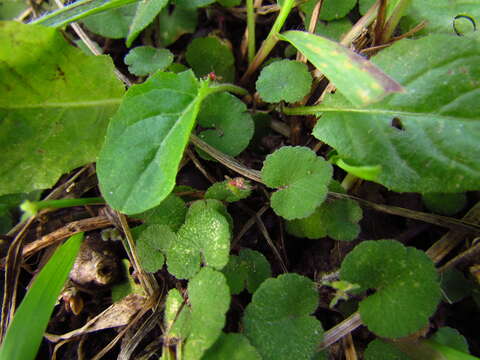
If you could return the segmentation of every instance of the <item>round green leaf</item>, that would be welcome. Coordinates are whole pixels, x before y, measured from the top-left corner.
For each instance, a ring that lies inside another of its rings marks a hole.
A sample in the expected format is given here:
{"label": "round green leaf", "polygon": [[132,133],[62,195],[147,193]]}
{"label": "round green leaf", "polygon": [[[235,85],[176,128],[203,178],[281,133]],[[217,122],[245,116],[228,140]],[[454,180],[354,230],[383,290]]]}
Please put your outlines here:
{"label": "round green leaf", "polygon": [[227,359],[232,360],[260,360],[262,359],[255,348],[250,344],[248,340],[244,335],[237,333],[227,333],[229,334],[222,333],[215,344],[208,350],[202,358],[202,360],[223,360]]}
{"label": "round green leaf", "polygon": [[472,294],[473,283],[469,280],[466,279],[462,272],[461,272],[455,268],[450,268],[440,274],[441,281],[442,293],[445,302],[452,304],[461,300]]}
{"label": "round green leaf", "polygon": [[347,18],[326,22],[318,22],[316,28],[315,33],[319,35],[327,37],[334,40],[339,41],[343,35],[347,33],[351,29],[352,25],[351,21]]}
{"label": "round green leaf", "polygon": [[192,41],[187,48],[186,55],[186,59],[188,63],[192,68],[197,76],[200,77],[204,76],[212,72],[221,80],[225,82],[233,82],[235,74],[234,59],[231,48],[228,46],[217,37],[206,37],[202,38],[197,38]]}
{"label": "round green leaf", "polygon": [[[233,156],[240,154],[248,145],[253,135],[254,127],[253,121],[244,103],[234,96],[226,92],[207,97],[202,104],[201,109],[198,115],[198,122],[201,127],[207,129],[200,132],[198,136],[210,145],[224,153]],[[212,158],[202,152],[204,158],[210,159]]]}
{"label": "round green leaf", "polygon": [[175,241],[177,241],[177,237],[167,225],[149,225],[140,234],[138,239],[136,242],[136,249],[142,265],[145,270],[149,272],[156,272],[162,268],[165,260],[164,255]]}
{"label": "round green leaf", "polygon": [[469,348],[468,343],[464,336],[457,330],[453,328],[447,327],[443,327],[438,329],[438,331],[429,339],[438,343],[469,354]]}
{"label": "round green leaf", "polygon": [[[320,14],[320,20],[331,20],[343,18],[345,16],[353,9],[357,2],[357,0],[341,0],[343,1],[335,0],[324,0],[322,6]],[[318,1],[319,0],[310,0],[300,6],[301,10],[305,13],[307,18],[309,19],[314,8]]]}
{"label": "round green leaf", "polygon": [[266,185],[270,187],[280,189],[271,196],[271,206],[276,213],[288,220],[307,217],[313,213],[316,207],[320,205],[325,199],[327,194],[327,188],[332,176],[332,168],[330,164],[325,161],[308,148],[304,147],[291,147],[287,146],[281,148],[266,158],[261,173],[262,178]]}
{"label": "round green leaf", "polygon": [[422,199],[426,207],[431,211],[438,214],[450,216],[454,215],[461,211],[465,206],[467,202],[466,193],[453,193],[451,194],[433,193],[422,194]]}
{"label": "round green leaf", "polygon": [[125,38],[129,32],[129,28],[135,16],[137,9],[137,3],[111,9],[88,17],[82,20],[83,24],[92,32],[101,36],[114,39],[118,39]]}
{"label": "round green leaf", "polygon": [[172,231],[177,231],[184,222],[187,211],[187,208],[184,201],[179,197],[173,194],[170,194],[157,206],[140,214],[132,215],[133,218],[139,219],[143,220],[145,224],[150,225],[156,224],[169,226]]}
{"label": "round green leaf", "polygon": [[182,34],[192,33],[195,31],[198,21],[198,16],[196,8],[187,8],[177,5],[171,13],[168,8],[161,11],[159,15],[159,21],[158,32],[161,43],[164,47],[168,46],[176,41]]}
{"label": "round green leaf", "polygon": [[263,282],[253,296],[252,301],[246,308],[243,321],[245,334],[257,349],[264,360],[295,359],[302,359],[309,360],[316,351],[316,348],[323,338],[323,330],[320,322],[314,317],[309,315],[317,309],[319,298],[314,283],[309,279],[300,275],[291,273],[268,279]]}
{"label": "round green leaf", "polygon": [[369,343],[367,349],[365,350],[364,357],[365,360],[412,360],[412,359],[394,346],[379,339],[375,339]]}
{"label": "round green leaf", "polygon": [[391,240],[379,240],[377,241],[364,241],[345,257],[342,263],[340,276],[342,280],[358,284],[364,289],[375,288],[377,292],[363,300],[360,304],[359,311],[363,322],[372,331],[380,336],[394,338],[406,336],[418,330],[427,324],[430,316],[434,313],[440,299],[440,287],[436,270],[432,261],[425,253],[410,247],[404,247],[401,243]]}
{"label": "round green leaf", "polygon": [[287,102],[294,102],[299,101],[309,93],[312,82],[312,78],[305,64],[296,61],[284,59],[284,60],[276,61],[264,67],[261,72],[256,84],[256,88],[262,99],[268,102],[273,103],[279,102],[283,100]]}
{"label": "round green leaf", "polygon": [[129,72],[138,76],[142,76],[150,74],[156,71],[166,69],[173,61],[173,54],[167,49],[158,49],[148,46],[139,46],[131,49],[124,59],[125,64],[129,65]]}

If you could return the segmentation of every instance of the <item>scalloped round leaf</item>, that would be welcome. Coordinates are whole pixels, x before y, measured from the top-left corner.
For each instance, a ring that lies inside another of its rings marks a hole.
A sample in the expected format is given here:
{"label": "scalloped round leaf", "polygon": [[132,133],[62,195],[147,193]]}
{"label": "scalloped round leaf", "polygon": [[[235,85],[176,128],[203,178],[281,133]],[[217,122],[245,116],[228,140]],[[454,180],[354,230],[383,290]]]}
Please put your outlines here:
{"label": "scalloped round leaf", "polygon": [[376,293],[361,301],[359,310],[363,323],[373,332],[380,336],[392,338],[404,337],[417,331],[428,323],[428,319],[435,311],[440,299],[440,285],[435,267],[431,259],[423,252],[411,247],[406,247],[394,240],[380,240],[376,241],[365,241],[356,246],[345,258],[342,263],[340,273],[341,279],[360,285],[363,289],[376,288]]}
{"label": "scalloped round leaf", "polygon": [[139,46],[130,50],[124,59],[125,64],[128,65],[129,72],[138,76],[144,76],[159,70],[165,70],[173,61],[173,54],[167,49],[159,49],[149,46]]}
{"label": "scalloped round leaf", "polygon": [[453,328],[449,327],[440,327],[437,332],[430,337],[430,339],[438,343],[468,354],[469,352],[469,346],[467,341],[463,335],[457,330]]}
{"label": "scalloped round leaf", "polygon": [[[199,138],[206,142],[213,147],[226,154],[232,156],[236,156],[242,152],[248,145],[253,136],[254,128],[254,124],[251,116],[247,111],[246,105],[240,100],[227,92],[223,92],[207,97],[202,104],[198,117],[198,123],[204,130],[198,134]],[[202,157],[208,160],[214,160],[205,153],[197,150]]]}
{"label": "scalloped round leaf", "polygon": [[268,279],[263,282],[253,296],[251,303],[247,306],[243,320],[245,334],[257,349],[264,360],[301,359],[310,360],[315,353],[318,345],[323,339],[323,329],[320,322],[314,317],[309,315],[317,309],[319,297],[314,284],[310,279],[299,275],[291,273]]}
{"label": "scalloped round leaf", "polygon": [[252,187],[249,181],[241,177],[237,177],[232,179],[228,179],[224,181],[215,183],[206,190],[204,198],[207,199],[216,199],[222,201],[231,202],[235,202],[247,198],[251,193]]}
{"label": "scalloped round leaf", "polygon": [[132,218],[143,220],[145,224],[150,225],[156,224],[169,226],[172,231],[177,231],[184,222],[187,211],[186,203],[179,197],[172,193],[165,198],[158,206],[139,214],[131,215]]}
{"label": "scalloped round leaf", "polygon": [[136,249],[143,268],[148,272],[155,272],[161,269],[165,261],[164,255],[177,239],[175,234],[167,225],[150,225],[143,230],[136,241]]}
{"label": "scalloped round leaf", "polygon": [[380,102],[363,108],[355,108],[338,92],[332,96],[327,96],[317,111],[324,113],[313,130],[313,135],[336,149],[341,157],[354,166],[369,165],[381,165],[381,171],[375,180],[390,189],[399,192],[415,192],[426,193],[435,192],[452,193],[478,189],[480,174],[480,148],[477,143],[480,136],[480,102],[476,99],[480,89],[480,63],[477,58],[480,41],[478,37],[458,37],[443,35],[432,35],[416,40],[401,40],[372,59],[379,67],[406,87],[407,93],[392,95]]}
{"label": "scalloped round leaf", "polygon": [[168,292],[165,304],[164,320],[163,320],[165,328],[165,336],[169,339],[183,340],[187,338],[190,333],[191,327],[191,311],[190,307],[186,305],[182,296],[177,289],[173,288]]}
{"label": "scalloped round leaf", "polygon": [[205,354],[202,358],[202,360],[223,360],[227,359],[232,360],[263,360],[257,351],[243,334],[235,333],[223,333],[216,342]]}
{"label": "scalloped round leaf", "polygon": [[211,72],[215,73],[216,77],[224,82],[233,82],[235,76],[234,57],[231,48],[218,38],[210,36],[211,37],[196,38],[189,44],[185,55],[187,63],[191,66],[193,70],[198,77],[202,77],[207,75]]}
{"label": "scalloped round leaf", "polygon": [[451,216],[456,214],[465,208],[467,202],[467,198],[465,193],[454,193],[450,194],[438,193],[428,193],[422,195],[422,200],[427,209],[435,213],[442,215]]}
{"label": "scalloped round leaf", "polygon": [[[321,9],[319,18],[322,20],[333,20],[342,18],[348,14],[355,6],[358,0],[344,0],[340,1],[336,0],[324,0]],[[315,6],[318,2],[318,0],[310,0],[300,5],[300,9],[304,12],[309,23],[310,16]]]}
{"label": "scalloped round leaf", "polygon": [[308,148],[304,147],[295,147],[285,146],[276,151],[268,156],[264,162],[261,172],[261,176],[266,185],[270,187],[280,189],[271,196],[271,206],[276,213],[286,219],[290,220],[307,217],[312,214],[319,205],[325,200],[328,188],[327,187],[331,179],[333,170],[331,165],[321,158],[316,156],[314,152]]}
{"label": "scalloped round leaf", "polygon": [[312,78],[306,65],[300,62],[286,59],[273,62],[262,69],[259,77],[256,82],[256,88],[263,100],[267,102],[274,103],[284,101],[292,103],[302,100],[310,91],[312,82]]}
{"label": "scalloped round leaf", "polygon": [[198,16],[196,8],[187,8],[180,6],[176,6],[171,13],[168,8],[161,11],[159,15],[158,30],[159,40],[164,47],[171,45],[173,43],[184,34],[192,33],[195,31],[198,21]]}
{"label": "scalloped round leaf", "polygon": [[135,16],[138,4],[134,3],[128,5],[112,9],[93,15],[87,17],[82,20],[87,29],[95,34],[112,39],[118,39],[125,38],[129,32],[129,28]]}
{"label": "scalloped round leaf", "polygon": [[227,279],[232,294],[238,294],[246,288],[247,288],[250,293],[254,293],[263,281],[270,277],[271,277],[271,268],[269,263],[265,257],[260,252],[249,249],[242,249],[238,256],[232,254],[228,263],[222,270]]}
{"label": "scalloped round leaf", "polygon": [[184,224],[179,230],[177,234],[178,240],[172,244],[167,251],[167,261],[168,271],[173,275],[179,279],[189,279],[199,271],[201,263],[205,265],[218,269],[222,269],[228,262],[229,258],[231,232],[230,225],[225,216],[211,207],[206,206],[200,210],[196,210],[193,214],[188,213]]}
{"label": "scalloped round leaf", "polygon": [[375,339],[369,343],[365,351],[364,356],[364,360],[413,360],[409,356],[405,354],[394,346],[379,339]]}
{"label": "scalloped round leaf", "polygon": [[191,308],[191,329],[184,348],[184,356],[186,360],[200,360],[205,351],[213,345],[221,334],[221,331],[225,324],[225,316],[228,310],[230,303],[230,292],[225,278],[223,274],[209,267],[205,267],[189,281],[188,288],[188,295]]}
{"label": "scalloped round leaf", "polygon": [[317,208],[313,214],[306,218],[293,220],[287,222],[286,227],[287,232],[298,237],[305,237],[311,239],[319,239],[326,236],[336,240],[349,241],[353,240],[358,236],[360,229],[358,222],[362,219],[363,213],[361,208],[356,201],[349,199],[328,199]]}
{"label": "scalloped round leaf", "polygon": [[107,56],[87,56],[80,50],[70,45],[58,30],[38,25],[29,25],[16,22],[1,22],[0,27],[0,145],[2,149],[0,157],[1,170],[0,183],[0,194],[13,194],[48,188],[54,185],[61,175],[95,160],[102,145],[109,120],[118,108],[124,93],[124,86],[114,75],[114,68],[111,58]]}
{"label": "scalloped round leaf", "polygon": [[205,199],[203,200],[198,200],[193,202],[190,207],[187,213],[187,217],[195,216],[198,212],[199,213],[203,212],[206,208],[212,209],[218,212],[225,217],[226,221],[227,220],[231,231],[233,228],[233,220],[228,211],[226,207],[221,201],[214,199]]}

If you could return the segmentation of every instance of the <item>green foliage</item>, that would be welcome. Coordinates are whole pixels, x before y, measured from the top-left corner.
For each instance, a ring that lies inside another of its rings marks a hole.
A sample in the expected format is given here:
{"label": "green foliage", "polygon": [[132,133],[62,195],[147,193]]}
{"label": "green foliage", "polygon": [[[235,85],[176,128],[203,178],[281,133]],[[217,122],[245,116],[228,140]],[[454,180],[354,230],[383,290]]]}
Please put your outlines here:
{"label": "green foliage", "polygon": [[454,215],[463,210],[467,202],[466,193],[454,193],[450,194],[436,193],[428,193],[422,195],[422,199],[426,207],[431,211],[438,214],[450,216]]}
{"label": "green foliage", "polygon": [[472,291],[472,282],[468,280],[464,277],[463,273],[455,268],[450,268],[445,271],[441,273],[441,281],[442,293],[444,300],[449,303],[454,303],[459,301],[470,295]]}
{"label": "green foliage", "polygon": [[[353,8],[356,4],[358,0],[346,0],[342,1],[334,0],[324,0],[321,10],[320,15],[320,20],[333,20],[342,18],[348,14]],[[305,3],[303,3],[300,7],[301,10],[306,13],[307,18],[310,18],[313,10],[318,0],[310,0]]]}
{"label": "green foliage", "polygon": [[345,18],[343,19],[326,22],[318,22],[316,28],[315,33],[321,36],[323,36],[334,40],[339,41],[343,35],[349,31],[352,26],[352,24],[349,19]]}
{"label": "green foliage", "polygon": [[143,230],[136,241],[136,249],[142,265],[145,271],[153,273],[161,269],[165,261],[164,255],[173,245],[177,238],[174,232],[166,225],[150,225]]}
{"label": "green foliage", "polygon": [[67,239],[67,242],[57,249],[48,262],[39,273],[17,310],[9,326],[0,350],[0,360],[24,360],[35,359],[36,354],[41,342],[51,314],[53,311],[55,304],[74,263],[83,239],[83,233],[79,233]]}
{"label": "green foliage", "polygon": [[[241,153],[248,145],[253,135],[254,127],[253,121],[250,115],[247,111],[246,105],[236,97],[228,93],[221,93],[217,95],[208,97],[202,104],[201,109],[198,115],[198,123],[204,130],[197,135],[210,145],[228,155],[235,156]],[[213,159],[201,151],[198,152],[206,159]]]}
{"label": "green foliage", "polygon": [[296,61],[286,59],[273,62],[263,68],[256,83],[257,90],[263,100],[273,103],[283,101],[292,103],[300,100],[308,94],[310,90],[312,82],[312,78],[306,65]]}
{"label": "green foliage", "polygon": [[[287,222],[286,227],[287,232],[298,237],[306,237],[312,239],[319,239],[328,236],[336,240],[350,241],[356,238],[360,231],[360,227],[358,223],[361,219],[363,215],[362,210],[356,201],[349,199],[327,199],[311,215],[306,218],[293,220]],[[331,191],[343,192],[339,184],[333,181],[331,184],[336,184],[334,190],[330,184]]]}
{"label": "green foliage", "polygon": [[448,327],[443,327],[438,329],[438,330],[430,339],[440,344],[445,345],[465,353],[469,353],[469,349],[468,344],[465,338],[455,329]]}
{"label": "green foliage", "polygon": [[205,351],[213,345],[221,334],[221,331],[225,324],[225,316],[230,304],[230,296],[229,289],[223,274],[211,268],[206,267],[201,269],[199,273],[189,281],[188,288],[188,296],[191,309],[191,326],[189,335],[184,348],[184,358],[187,360],[194,360],[201,359]]}
{"label": "green foliage", "polygon": [[202,360],[222,360],[226,359],[233,360],[260,360],[262,359],[255,348],[250,344],[248,340],[244,335],[237,333],[227,333],[229,334],[222,333],[215,344],[208,350],[202,358]]}
{"label": "green foliage", "polygon": [[271,206],[277,214],[288,220],[303,218],[310,216],[321,203],[325,200],[327,192],[327,188],[332,176],[332,168],[330,164],[325,161],[308,148],[304,147],[291,147],[287,146],[281,148],[268,156],[264,162],[261,174],[263,180],[267,186],[279,189],[271,196]]}
{"label": "green foliage", "polygon": [[194,8],[203,7],[211,4],[215,2],[217,0],[176,0],[177,5],[190,8]]}
{"label": "green foliage", "polygon": [[394,346],[389,343],[383,341],[379,339],[375,339],[369,343],[366,350],[365,349],[364,358],[366,360],[412,360],[412,359]]}
{"label": "green foliage", "polygon": [[194,32],[198,21],[196,9],[186,8],[177,5],[172,12],[169,12],[167,8],[160,12],[159,17],[159,33],[161,44],[166,47],[175,42],[178,38],[184,34]]}
{"label": "green foliage", "polygon": [[406,336],[420,329],[428,323],[428,319],[434,312],[440,299],[440,287],[437,274],[433,263],[425,253],[410,247],[406,248],[401,243],[391,240],[380,240],[376,241],[364,241],[345,257],[342,263],[340,276],[342,280],[358,284],[365,290],[369,288],[374,288],[378,291],[360,302],[359,310],[363,323],[372,331],[380,336],[394,338]]}
{"label": "green foliage", "polygon": [[112,302],[117,302],[121,300],[128,295],[133,293],[137,294],[144,295],[144,291],[140,284],[136,283],[134,278],[129,274],[130,261],[126,259],[122,259],[121,264],[122,273],[125,277],[122,282],[116,284],[112,287],[111,292]]}
{"label": "green foliage", "polygon": [[163,70],[170,66],[173,61],[173,54],[167,49],[158,49],[148,46],[134,47],[125,57],[124,60],[125,64],[129,65],[129,71],[133,74],[140,76],[147,75],[159,70]]}
{"label": "green foliage", "polygon": [[232,7],[237,6],[241,4],[242,0],[217,0],[218,3],[225,7]]}
{"label": "green foliage", "polygon": [[215,183],[206,190],[205,195],[205,199],[214,199],[222,201],[231,202],[235,202],[248,197],[251,194],[252,188],[249,181],[241,177],[237,177],[232,179],[228,179],[224,181]]}
{"label": "green foliage", "polygon": [[172,231],[177,231],[184,222],[187,211],[187,208],[184,201],[179,197],[173,194],[170,194],[157,206],[140,214],[133,215],[134,218],[143,220],[148,225],[158,224],[168,226]]}
{"label": "green foliage", "polygon": [[25,1],[21,0],[0,0],[0,20],[10,20],[17,17],[18,16],[24,11],[28,8],[28,5]]}
{"label": "green foliage", "polygon": [[[113,63],[109,58],[101,56],[97,57],[86,56],[79,50],[69,45],[58,31],[40,26],[26,25],[15,22],[1,22],[0,27],[0,84],[2,95],[0,99],[0,145],[2,150],[0,157],[1,168],[0,195],[27,192],[52,186],[61,175],[75,168],[95,160],[102,143],[109,118],[117,108],[123,94],[123,87],[113,74]],[[76,151],[71,151],[73,144]]]}
{"label": "green foliage", "polygon": [[188,212],[184,225],[179,229],[176,240],[171,242],[167,250],[167,262],[168,270],[171,274],[180,279],[189,279],[199,271],[201,263],[207,266],[221,270],[228,262],[229,258],[231,231],[230,225],[227,219],[221,212],[217,211],[215,203],[211,199],[209,204],[200,200],[201,207],[191,207]]}
{"label": "green foliage", "polygon": [[254,293],[263,281],[271,276],[271,268],[269,263],[261,253],[250,249],[242,249],[237,256],[231,254],[228,264],[224,267],[222,271],[225,275],[232,294],[238,294],[246,288],[250,293]]}
{"label": "green foliage", "polygon": [[246,308],[243,321],[245,334],[260,353],[264,360],[303,359],[309,360],[315,354],[317,345],[322,341],[323,331],[321,324],[315,317],[309,315],[317,309],[319,297],[314,284],[310,279],[296,274],[291,273],[268,279],[263,282],[253,296],[252,301]]}
{"label": "green foliage", "polygon": [[289,42],[299,50],[310,62],[328,78],[349,101],[357,107],[380,101],[384,97],[389,94],[395,92],[400,92],[403,90],[401,86],[371,62],[361,56],[333,41],[320,36],[300,31],[288,31],[279,36],[281,39]]}
{"label": "green foliage", "polygon": [[174,338],[178,340],[183,340],[187,338],[190,333],[191,327],[191,308],[187,305],[179,291],[174,288],[169,291],[165,302],[164,325],[166,329],[166,333],[169,338]]}
{"label": "green foliage", "polygon": [[480,83],[475,80],[480,71],[480,62],[475,60],[480,44],[480,39],[466,37],[462,38],[442,35],[433,35],[417,40],[401,40],[375,57],[373,61],[407,88],[407,93],[392,95],[380,103],[361,109],[354,109],[344,97],[337,93],[327,97],[318,111],[324,113],[313,132],[314,136],[335,148],[341,157],[354,165],[380,165],[383,169],[376,180],[390,189],[401,192],[458,192],[477,189],[480,175],[480,149],[477,145],[480,134],[480,124],[478,120],[479,104],[474,95],[480,87]]}
{"label": "green foliage", "polygon": [[108,38],[116,39],[125,38],[129,31],[130,26],[137,10],[137,4],[135,3],[123,7],[115,8],[109,10],[86,18],[82,21],[89,31]]}
{"label": "green foliage", "polygon": [[192,68],[197,76],[200,77],[207,75],[211,72],[214,72],[219,79],[226,82],[233,82],[235,74],[234,59],[232,52],[229,46],[218,38],[216,37],[211,36],[207,37],[194,39],[189,45],[185,54],[187,62]]}
{"label": "green foliage", "polygon": [[111,206],[127,214],[139,213],[158,205],[173,189],[178,166],[186,146],[203,98],[207,93],[208,88],[199,84],[191,71],[178,74],[168,73],[157,73],[140,85],[132,86],[128,91],[117,113],[110,122],[104,145],[97,162],[97,169],[101,191],[104,197]]}
{"label": "green foliage", "polygon": [[127,46],[130,47],[135,39],[140,33],[144,29],[148,26],[168,3],[168,0],[150,0],[148,1],[140,1],[138,4],[137,10],[130,26],[128,35],[126,41]]}

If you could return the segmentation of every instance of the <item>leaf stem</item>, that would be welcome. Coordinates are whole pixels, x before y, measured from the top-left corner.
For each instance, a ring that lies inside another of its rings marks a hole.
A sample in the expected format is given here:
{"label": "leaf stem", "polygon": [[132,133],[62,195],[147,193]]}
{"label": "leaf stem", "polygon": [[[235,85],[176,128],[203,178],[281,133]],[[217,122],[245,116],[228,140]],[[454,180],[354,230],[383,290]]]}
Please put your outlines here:
{"label": "leaf stem", "polygon": [[208,95],[216,93],[221,92],[227,91],[237,95],[243,96],[248,95],[248,91],[245,89],[239,86],[238,86],[228,83],[224,84],[213,84],[209,86],[207,94]]}
{"label": "leaf stem", "polygon": [[80,206],[94,204],[105,204],[105,199],[98,197],[94,198],[87,198],[65,199],[54,200],[32,201],[26,200],[20,205],[20,209],[25,213],[23,214],[29,217],[36,215],[39,211],[48,208],[52,208],[57,209],[76,206]]}
{"label": "leaf stem", "polygon": [[255,15],[253,3],[253,0],[246,0],[247,16],[247,21],[248,43],[248,63],[251,64],[255,55],[256,42],[255,35]]}

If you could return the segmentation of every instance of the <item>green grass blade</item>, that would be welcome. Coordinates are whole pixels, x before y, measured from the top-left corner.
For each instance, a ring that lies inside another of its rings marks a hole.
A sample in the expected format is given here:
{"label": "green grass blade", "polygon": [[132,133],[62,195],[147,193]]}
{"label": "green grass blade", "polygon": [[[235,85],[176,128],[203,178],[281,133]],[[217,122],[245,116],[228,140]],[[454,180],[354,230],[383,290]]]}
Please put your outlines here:
{"label": "green grass blade", "polygon": [[83,233],[79,233],[69,238],[66,243],[56,250],[53,256],[40,272],[37,278],[21,303],[8,329],[1,348],[0,349],[0,360],[25,360],[34,359],[39,347],[45,330],[59,294],[62,289],[76,258],[78,252],[83,238]]}

